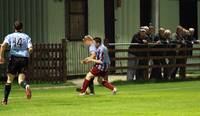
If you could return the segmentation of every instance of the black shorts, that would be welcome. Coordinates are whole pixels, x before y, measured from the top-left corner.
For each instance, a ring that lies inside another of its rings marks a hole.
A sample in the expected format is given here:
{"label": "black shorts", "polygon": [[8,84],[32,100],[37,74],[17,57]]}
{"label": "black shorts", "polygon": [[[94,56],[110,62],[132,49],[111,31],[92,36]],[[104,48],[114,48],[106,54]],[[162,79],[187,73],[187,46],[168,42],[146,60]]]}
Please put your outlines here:
{"label": "black shorts", "polygon": [[28,58],[26,57],[21,57],[11,56],[9,60],[7,72],[10,73],[14,75],[21,73],[25,73],[28,67]]}

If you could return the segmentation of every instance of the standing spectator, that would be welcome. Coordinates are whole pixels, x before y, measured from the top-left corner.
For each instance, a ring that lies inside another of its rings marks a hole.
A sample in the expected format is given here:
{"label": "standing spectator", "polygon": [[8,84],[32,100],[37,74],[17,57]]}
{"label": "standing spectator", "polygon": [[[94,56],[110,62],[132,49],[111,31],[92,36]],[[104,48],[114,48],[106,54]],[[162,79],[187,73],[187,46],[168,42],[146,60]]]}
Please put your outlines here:
{"label": "standing spectator", "polygon": [[160,40],[164,40],[164,37],[165,29],[161,27],[159,30],[159,32],[155,37],[154,42],[156,42],[160,43]]}
{"label": "standing spectator", "polygon": [[[146,30],[144,29],[140,29],[139,32],[134,35],[131,42],[132,43],[129,47],[128,57],[130,58],[134,58],[138,56],[142,56],[142,54],[138,52],[135,52],[133,49],[142,47],[138,44],[147,44],[148,42],[148,36],[146,34]],[[140,63],[143,61],[134,59],[129,59],[128,62],[128,68],[129,66],[127,73],[127,80],[131,81],[132,80],[138,80],[141,75],[139,75],[138,71],[142,71],[140,69],[136,70],[135,68],[140,64],[138,63],[142,64]]]}
{"label": "standing spectator", "polygon": [[[164,28],[160,28],[159,32],[156,36],[154,40],[155,43],[158,43],[154,46],[152,47],[156,48],[160,48],[164,46],[163,45],[159,45],[161,42],[162,41],[164,40],[164,36],[165,30]],[[162,72],[161,68],[159,67],[155,67],[157,68],[152,68],[150,77],[151,79],[154,78],[157,80],[161,80],[163,79]],[[155,51],[153,52],[151,52],[151,56],[158,56],[158,57],[163,55],[163,52]],[[161,65],[162,59],[153,59],[153,65],[158,65],[156,66]]]}
{"label": "standing spectator", "polygon": [[[176,48],[180,49],[178,48],[184,48],[186,47],[185,36],[186,38],[185,34],[185,30],[182,26],[178,26],[176,32],[176,34],[174,34],[173,41],[177,44],[176,47]],[[181,79],[185,79],[185,67],[175,67],[172,74],[171,79],[175,79],[176,77],[176,75],[179,69],[179,76]],[[181,56],[184,58],[177,58],[176,60],[176,64],[185,64],[186,62],[186,61],[184,57],[186,54],[186,52],[185,51],[177,50],[176,56]]]}
{"label": "standing spectator", "polygon": [[[174,46],[171,42],[171,31],[167,29],[166,31],[165,29],[164,35],[164,39],[162,40],[161,41],[162,44],[165,45],[166,48],[174,48]],[[163,70],[163,76],[165,80],[167,80],[171,78],[172,71],[173,71],[171,67],[164,67]],[[161,62],[162,65],[171,65],[175,64],[175,60],[172,58],[165,58],[167,59],[163,59]],[[166,51],[164,54],[164,56],[171,57],[169,56],[174,56],[176,55],[176,51]]]}
{"label": "standing spectator", "polygon": [[[187,34],[188,36],[186,41],[188,49],[189,48],[193,48],[193,44],[196,43],[197,43],[196,38],[194,36],[195,29],[193,28],[189,28],[189,31],[188,29]],[[188,56],[192,56],[192,50],[189,50],[187,53]]]}
{"label": "standing spectator", "polygon": [[152,42],[156,42],[154,41],[155,37],[155,30],[154,26],[149,26],[149,31],[150,35],[149,33],[149,38],[151,41]]}

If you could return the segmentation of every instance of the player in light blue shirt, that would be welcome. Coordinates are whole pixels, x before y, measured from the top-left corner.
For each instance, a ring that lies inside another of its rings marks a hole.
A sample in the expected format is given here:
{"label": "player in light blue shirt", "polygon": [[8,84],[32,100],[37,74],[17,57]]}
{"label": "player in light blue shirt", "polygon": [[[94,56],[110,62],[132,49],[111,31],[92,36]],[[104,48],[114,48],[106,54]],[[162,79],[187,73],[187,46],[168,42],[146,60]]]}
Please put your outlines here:
{"label": "player in light blue shirt", "polygon": [[28,66],[28,59],[30,56],[31,51],[32,53],[33,48],[32,44],[31,39],[29,36],[24,33],[22,33],[23,25],[21,22],[17,21],[14,23],[15,32],[6,36],[4,41],[2,45],[1,44],[0,59],[0,64],[2,64],[5,62],[4,57],[4,53],[6,49],[6,48],[10,47],[10,57],[7,72],[7,83],[5,84],[4,93],[4,97],[2,101],[3,106],[4,105],[7,105],[8,99],[9,94],[11,90],[11,85],[16,75],[18,74],[18,82],[21,87],[24,88],[27,96],[27,99],[31,99],[31,92],[30,87],[25,80],[25,72]]}
{"label": "player in light blue shirt", "polygon": [[[82,64],[86,64],[91,63],[87,61],[88,58],[95,59],[96,57],[96,48],[95,43],[92,36],[88,35],[86,35],[85,37],[84,35],[83,41],[84,45],[88,46],[89,50],[89,54],[91,54],[86,58],[81,61]],[[89,93],[87,90],[87,93],[91,94],[89,95],[94,95],[95,93],[94,88],[94,84],[93,80],[95,79],[91,79],[89,83],[89,91],[90,89]],[[77,88],[77,91],[80,92],[81,90],[81,88]]]}
{"label": "player in light blue shirt", "polygon": [[15,32],[6,36],[4,41],[3,44],[3,45],[6,44],[10,46],[10,54],[11,56],[24,57],[28,57],[30,56],[29,54],[29,50],[27,49],[32,48],[32,44],[31,39],[29,36],[24,33],[19,32]]}

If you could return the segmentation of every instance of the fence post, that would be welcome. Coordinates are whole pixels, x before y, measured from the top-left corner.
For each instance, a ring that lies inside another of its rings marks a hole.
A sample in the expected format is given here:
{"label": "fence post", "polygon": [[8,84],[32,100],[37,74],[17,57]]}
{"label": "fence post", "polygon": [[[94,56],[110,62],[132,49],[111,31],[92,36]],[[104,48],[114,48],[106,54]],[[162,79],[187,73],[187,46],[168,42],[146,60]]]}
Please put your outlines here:
{"label": "fence post", "polygon": [[63,81],[66,81],[67,79],[67,63],[66,65],[67,61],[66,63],[67,59],[67,54],[66,56],[67,52],[67,43],[66,39],[62,39],[62,44],[61,42],[62,46],[62,50],[63,48],[62,53],[63,51],[62,55],[63,53],[63,59],[62,57],[63,63],[62,68],[63,72],[62,77]]}

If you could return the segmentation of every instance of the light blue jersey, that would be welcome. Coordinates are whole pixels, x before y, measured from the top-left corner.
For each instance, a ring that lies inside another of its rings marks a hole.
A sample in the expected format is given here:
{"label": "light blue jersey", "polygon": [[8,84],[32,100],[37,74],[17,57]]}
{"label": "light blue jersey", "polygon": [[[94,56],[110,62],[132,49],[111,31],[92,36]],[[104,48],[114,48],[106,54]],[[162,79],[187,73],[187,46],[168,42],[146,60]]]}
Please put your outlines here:
{"label": "light blue jersey", "polygon": [[27,35],[25,33],[15,32],[6,36],[4,42],[2,43],[5,43],[9,45],[10,47],[10,54],[11,56],[22,57],[27,57],[31,56],[29,54],[28,48],[31,48],[32,46],[31,38]]}
{"label": "light blue jersey", "polygon": [[89,53],[91,54],[92,53],[96,53],[96,48],[95,43],[94,43],[90,45],[89,48]]}

